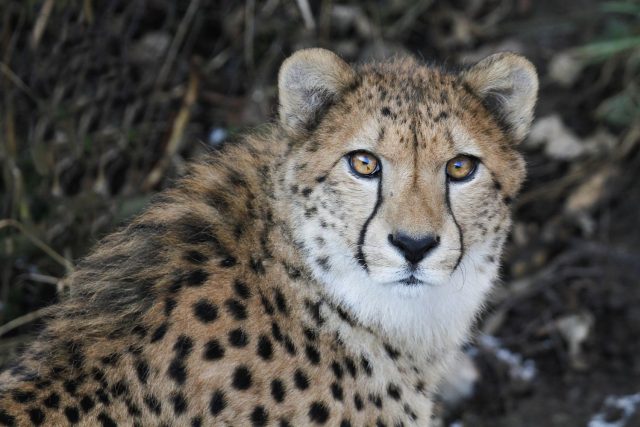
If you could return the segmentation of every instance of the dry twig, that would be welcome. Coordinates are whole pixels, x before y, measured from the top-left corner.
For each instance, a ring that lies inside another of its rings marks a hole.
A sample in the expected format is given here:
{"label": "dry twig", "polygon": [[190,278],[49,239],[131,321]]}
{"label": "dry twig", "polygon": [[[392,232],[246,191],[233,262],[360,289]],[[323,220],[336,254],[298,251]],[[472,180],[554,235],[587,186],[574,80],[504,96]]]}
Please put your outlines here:
{"label": "dry twig", "polygon": [[70,262],[41,240],[30,232],[18,221],[11,219],[0,220],[0,229],[11,227],[16,228],[32,242],[36,246],[42,250],[53,259],[60,264],[65,267],[68,273],[73,272],[74,268],[72,263]]}

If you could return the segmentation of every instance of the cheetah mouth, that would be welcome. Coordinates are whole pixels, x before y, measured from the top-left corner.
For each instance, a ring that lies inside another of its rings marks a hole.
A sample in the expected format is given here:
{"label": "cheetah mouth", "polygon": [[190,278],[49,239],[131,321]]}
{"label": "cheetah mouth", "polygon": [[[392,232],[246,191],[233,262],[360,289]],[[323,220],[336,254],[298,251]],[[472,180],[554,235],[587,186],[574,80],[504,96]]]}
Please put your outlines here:
{"label": "cheetah mouth", "polygon": [[417,286],[424,285],[427,283],[410,274],[409,278],[405,278],[399,281],[399,283],[400,283],[407,286]]}

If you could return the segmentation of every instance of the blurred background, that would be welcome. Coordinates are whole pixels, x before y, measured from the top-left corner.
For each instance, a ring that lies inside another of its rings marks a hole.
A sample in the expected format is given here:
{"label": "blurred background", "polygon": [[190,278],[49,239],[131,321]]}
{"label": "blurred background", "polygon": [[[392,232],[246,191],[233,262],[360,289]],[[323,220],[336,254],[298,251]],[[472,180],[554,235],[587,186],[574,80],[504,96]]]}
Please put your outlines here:
{"label": "blurred background", "polygon": [[455,379],[444,387],[437,407],[441,426],[570,426],[613,427],[640,426],[640,104],[640,2],[580,0],[380,0],[368,2],[327,0],[183,0],[0,0],[0,363],[12,356],[37,325],[43,309],[66,295],[63,278],[99,239],[143,208],[150,198],[185,172],[185,164],[246,129],[276,117],[276,74],[281,61],[296,49],[313,46],[328,47],[352,62],[406,54],[456,67],[503,49],[523,53],[537,65],[541,81],[540,99],[531,135],[521,146],[528,163],[528,180],[515,205],[515,226],[504,258],[503,283],[477,327],[479,338],[467,348]]}

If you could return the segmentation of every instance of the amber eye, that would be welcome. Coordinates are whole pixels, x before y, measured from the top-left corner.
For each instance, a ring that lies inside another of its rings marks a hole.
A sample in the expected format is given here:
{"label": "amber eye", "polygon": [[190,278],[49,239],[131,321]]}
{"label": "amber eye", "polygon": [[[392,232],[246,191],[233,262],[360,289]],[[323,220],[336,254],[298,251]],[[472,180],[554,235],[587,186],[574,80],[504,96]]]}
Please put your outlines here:
{"label": "amber eye", "polygon": [[362,177],[373,177],[380,171],[380,161],[373,155],[365,151],[355,151],[347,155],[350,166],[353,172]]}
{"label": "amber eye", "polygon": [[478,164],[478,160],[474,157],[469,156],[465,155],[459,155],[452,159],[447,162],[446,167],[446,172],[448,177],[453,181],[461,181],[470,178],[474,173]]}

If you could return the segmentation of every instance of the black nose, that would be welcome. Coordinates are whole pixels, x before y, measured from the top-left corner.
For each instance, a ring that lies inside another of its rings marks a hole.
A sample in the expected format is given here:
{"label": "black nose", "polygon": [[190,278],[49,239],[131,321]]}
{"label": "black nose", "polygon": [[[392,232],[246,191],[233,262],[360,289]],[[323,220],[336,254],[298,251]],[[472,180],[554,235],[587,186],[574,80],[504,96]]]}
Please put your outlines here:
{"label": "black nose", "polygon": [[404,256],[406,260],[413,264],[417,264],[426,256],[428,252],[435,248],[439,245],[440,240],[439,236],[429,235],[418,237],[413,237],[403,233],[397,233],[394,235],[389,234],[388,239],[391,244],[399,249]]}

